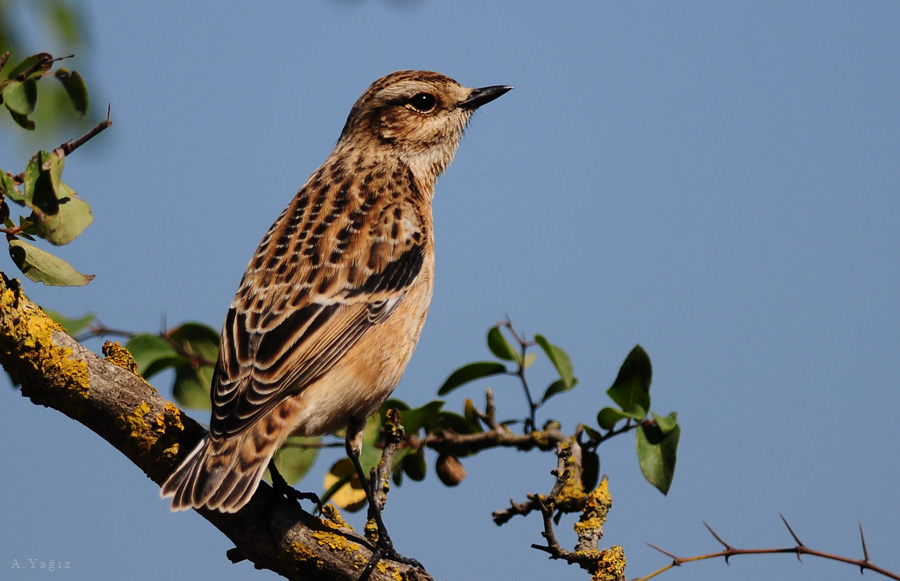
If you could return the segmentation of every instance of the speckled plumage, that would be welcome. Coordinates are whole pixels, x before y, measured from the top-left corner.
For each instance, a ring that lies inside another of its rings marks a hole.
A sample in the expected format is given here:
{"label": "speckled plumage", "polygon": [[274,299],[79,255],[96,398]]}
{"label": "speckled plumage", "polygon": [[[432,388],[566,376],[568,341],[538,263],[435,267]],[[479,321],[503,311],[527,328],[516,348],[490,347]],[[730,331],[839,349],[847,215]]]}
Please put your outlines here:
{"label": "speckled plumage", "polygon": [[251,260],[226,317],[212,389],[213,409],[209,434],[162,486],[162,496],[172,498],[172,510],[202,507],[233,513],[251,498],[270,459],[289,435],[320,435],[348,427],[348,449],[359,453],[359,431],[366,417],[373,413],[394,389],[418,341],[432,295],[434,262],[431,204],[435,181],[452,159],[471,114],[479,106],[505,93],[510,87],[464,88],[451,78],[428,71],[398,71],[375,81],[353,106],[335,149],[270,228]]}

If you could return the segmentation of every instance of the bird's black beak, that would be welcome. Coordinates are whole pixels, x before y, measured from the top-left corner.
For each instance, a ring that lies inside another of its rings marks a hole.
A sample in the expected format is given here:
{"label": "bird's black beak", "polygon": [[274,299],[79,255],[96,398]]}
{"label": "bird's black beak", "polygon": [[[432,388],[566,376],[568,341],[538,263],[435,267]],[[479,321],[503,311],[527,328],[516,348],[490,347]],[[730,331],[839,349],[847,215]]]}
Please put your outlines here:
{"label": "bird's black beak", "polygon": [[466,109],[475,109],[489,102],[494,100],[514,88],[511,86],[499,85],[473,89],[467,99],[459,103],[459,107]]}

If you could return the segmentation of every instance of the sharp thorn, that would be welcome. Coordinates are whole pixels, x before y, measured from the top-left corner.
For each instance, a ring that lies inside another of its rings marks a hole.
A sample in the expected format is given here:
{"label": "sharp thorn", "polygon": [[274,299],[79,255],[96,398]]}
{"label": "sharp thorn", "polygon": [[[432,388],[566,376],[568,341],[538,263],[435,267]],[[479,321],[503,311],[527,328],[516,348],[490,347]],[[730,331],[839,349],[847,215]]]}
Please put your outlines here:
{"label": "sharp thorn", "polygon": [[[805,546],[792,529],[791,527],[782,513],[778,513],[784,524],[789,531],[794,540],[797,544],[798,548]],[[798,553],[798,560],[799,558],[799,551]]]}
{"label": "sharp thorn", "polygon": [[[864,556],[864,562],[869,563],[870,561],[865,539],[864,534],[863,528],[860,520],[858,523],[861,540]],[[863,569],[861,566],[861,573]]]}
{"label": "sharp thorn", "polygon": [[727,543],[711,528],[709,524],[704,521],[703,520],[703,524],[714,538],[728,550],[733,550],[733,547]]}
{"label": "sharp thorn", "polygon": [[679,560],[677,556],[669,552],[664,550],[659,547],[648,542],[646,542],[647,545],[656,550],[666,555],[671,558],[678,564],[677,561]]}

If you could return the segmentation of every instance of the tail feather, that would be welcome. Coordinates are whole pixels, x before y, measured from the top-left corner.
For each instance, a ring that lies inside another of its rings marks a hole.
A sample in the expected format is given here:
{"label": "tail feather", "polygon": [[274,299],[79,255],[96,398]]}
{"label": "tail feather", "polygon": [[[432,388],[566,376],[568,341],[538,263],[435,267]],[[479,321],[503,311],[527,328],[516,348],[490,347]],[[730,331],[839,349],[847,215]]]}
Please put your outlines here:
{"label": "tail feather", "polygon": [[255,492],[269,462],[294,428],[297,416],[302,409],[302,403],[288,399],[273,411],[239,434],[229,438],[212,438],[208,435],[188,456],[162,486],[161,493],[162,498],[172,497],[172,511],[194,508],[205,508],[226,512],[237,512],[248,502]]}
{"label": "tail feather", "polygon": [[178,511],[193,508],[207,508],[224,512],[236,512],[246,504],[254,494],[265,470],[277,447],[268,445],[258,454],[256,445],[242,437],[232,439],[212,440],[207,436],[169,477],[160,489],[162,498],[172,497],[172,511]]}

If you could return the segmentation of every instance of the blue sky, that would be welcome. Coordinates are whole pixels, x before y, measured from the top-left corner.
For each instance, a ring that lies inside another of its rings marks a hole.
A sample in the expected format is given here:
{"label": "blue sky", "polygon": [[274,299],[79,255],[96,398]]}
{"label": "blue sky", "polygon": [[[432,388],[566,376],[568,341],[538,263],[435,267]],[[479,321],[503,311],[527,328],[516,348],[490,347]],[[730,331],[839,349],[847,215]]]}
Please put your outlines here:
{"label": "blue sky", "polygon": [[[631,438],[614,439],[599,450],[614,502],[603,545],[624,545],[632,578],[667,564],[645,541],[685,556],[718,549],[701,524],[705,520],[735,546],[787,546],[791,542],[777,515],[784,513],[808,547],[859,557],[857,521],[863,522],[873,562],[900,571],[900,467],[899,415],[900,279],[900,5],[888,2],[616,3],[329,1],[249,3],[184,2],[168,6],[95,0],[85,2],[92,43],[70,67],[84,72],[98,110],[111,103],[114,127],[68,160],[66,179],[92,205],[96,223],[61,255],[98,278],[84,289],[27,288],[35,301],[73,316],[92,310],[109,326],[143,331],[194,319],[218,328],[244,269],[265,230],[332,147],[353,102],[372,80],[395,69],[435,69],[471,86],[510,84],[517,88],[478,113],[436,194],[437,287],[422,340],[396,395],[415,405],[430,401],[450,370],[488,355],[482,339],[487,328],[508,314],[519,329],[544,335],[570,352],[580,384],[540,410],[567,428],[593,420],[623,359],[638,342],[654,361],[653,408],[662,414],[677,409],[683,430],[675,481],[666,498],[641,479]],[[106,443],[62,415],[34,406],[10,389],[0,389],[0,569],[30,558],[72,562],[67,578],[276,578],[226,561],[227,539],[194,513],[172,515],[153,484]],[[549,491],[552,456],[493,450],[464,462],[469,476],[459,488],[445,489],[434,476],[393,490],[384,517],[400,552],[420,559],[437,579],[584,579],[584,574],[528,548],[541,540],[537,516],[495,527],[489,513],[530,492]],[[849,566],[781,555],[694,564],[665,574],[661,579],[848,579],[858,574]],[[514,383],[500,380],[463,388],[446,399],[451,410],[493,386],[503,416],[522,415],[525,406]],[[0,157],[6,169],[24,165],[26,156],[2,137]],[[537,385],[553,379],[547,366],[534,369]],[[569,523],[560,527],[562,542],[574,543]],[[301,486],[320,488],[321,471]]]}

